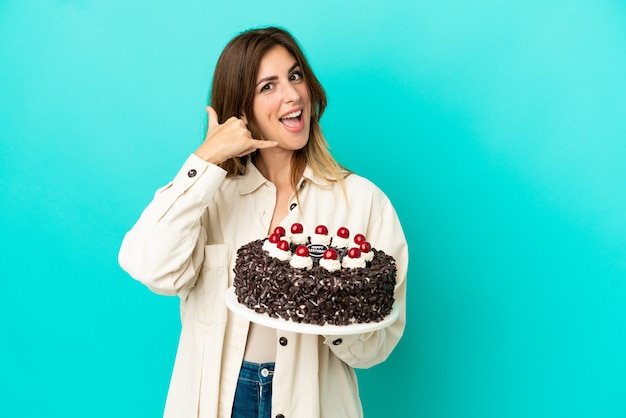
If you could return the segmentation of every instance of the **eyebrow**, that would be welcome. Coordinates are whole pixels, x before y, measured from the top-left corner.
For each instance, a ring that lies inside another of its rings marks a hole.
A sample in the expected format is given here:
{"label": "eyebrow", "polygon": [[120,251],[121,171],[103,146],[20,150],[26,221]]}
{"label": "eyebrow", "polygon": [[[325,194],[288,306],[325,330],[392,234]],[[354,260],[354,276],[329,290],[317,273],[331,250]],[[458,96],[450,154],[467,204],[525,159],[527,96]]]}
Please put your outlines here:
{"label": "eyebrow", "polygon": [[[257,87],[264,82],[277,80],[278,78],[278,76],[273,75],[275,76],[270,76],[263,78],[257,82],[256,87]],[[298,62],[296,62],[289,68],[288,73],[290,73],[298,67],[300,66]]]}

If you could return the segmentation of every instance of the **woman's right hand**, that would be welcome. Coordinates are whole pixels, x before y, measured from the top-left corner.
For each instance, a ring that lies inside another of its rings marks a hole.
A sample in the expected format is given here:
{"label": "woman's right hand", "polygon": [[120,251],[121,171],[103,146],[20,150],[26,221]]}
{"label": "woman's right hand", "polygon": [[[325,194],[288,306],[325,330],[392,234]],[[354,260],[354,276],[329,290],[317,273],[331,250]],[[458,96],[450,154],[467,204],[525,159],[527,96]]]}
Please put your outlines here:
{"label": "woman's right hand", "polygon": [[222,124],[218,123],[218,115],[212,107],[208,106],[206,108],[208,116],[208,127],[204,142],[195,152],[196,155],[208,162],[214,164],[220,164],[229,159],[235,157],[241,157],[251,153],[258,149],[270,148],[276,146],[278,142],[253,139],[251,134],[243,120],[234,116],[230,118]]}

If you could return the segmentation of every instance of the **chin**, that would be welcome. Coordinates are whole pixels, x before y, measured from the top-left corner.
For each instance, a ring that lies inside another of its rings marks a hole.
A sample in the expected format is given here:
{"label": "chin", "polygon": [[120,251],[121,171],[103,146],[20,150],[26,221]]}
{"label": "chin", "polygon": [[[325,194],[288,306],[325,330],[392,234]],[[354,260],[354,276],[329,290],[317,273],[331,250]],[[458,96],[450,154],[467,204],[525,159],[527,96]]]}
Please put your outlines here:
{"label": "chin", "polygon": [[294,151],[300,150],[304,148],[305,148],[308,143],[308,137],[307,139],[303,141],[293,142],[289,143],[289,149],[293,150]]}
{"label": "chin", "polygon": [[295,138],[293,137],[287,138],[283,141],[279,141],[280,146],[287,149],[294,151],[299,150],[303,148],[307,145],[309,138],[308,132],[306,135],[302,134]]}
{"label": "chin", "polygon": [[306,147],[306,143],[301,145],[290,144],[278,145],[278,148],[280,148],[287,151],[291,151],[293,152],[301,150],[305,148]]}

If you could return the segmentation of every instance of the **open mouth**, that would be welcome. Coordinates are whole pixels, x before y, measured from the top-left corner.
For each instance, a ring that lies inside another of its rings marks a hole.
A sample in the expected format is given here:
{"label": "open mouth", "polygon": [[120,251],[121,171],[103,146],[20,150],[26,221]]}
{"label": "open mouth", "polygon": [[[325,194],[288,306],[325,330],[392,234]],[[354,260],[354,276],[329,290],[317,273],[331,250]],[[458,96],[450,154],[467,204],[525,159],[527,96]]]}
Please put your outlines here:
{"label": "open mouth", "polygon": [[279,119],[283,125],[287,126],[286,127],[294,129],[299,127],[301,123],[302,117],[302,109],[295,111],[288,114],[284,116]]}

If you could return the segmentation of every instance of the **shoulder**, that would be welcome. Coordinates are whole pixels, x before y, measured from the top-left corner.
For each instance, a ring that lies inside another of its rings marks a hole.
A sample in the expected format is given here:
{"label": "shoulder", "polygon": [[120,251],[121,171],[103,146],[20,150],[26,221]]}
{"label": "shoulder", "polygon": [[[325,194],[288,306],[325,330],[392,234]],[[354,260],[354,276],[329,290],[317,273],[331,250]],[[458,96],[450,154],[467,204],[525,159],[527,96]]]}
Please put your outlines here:
{"label": "shoulder", "polygon": [[343,193],[341,190],[343,185],[343,189],[345,193],[346,202],[351,209],[368,210],[372,215],[381,213],[392,206],[389,199],[383,190],[372,181],[364,177],[357,174],[351,173],[343,179],[342,185],[338,183],[334,185],[335,193]]}
{"label": "shoulder", "polygon": [[368,179],[357,174],[351,173],[342,180],[347,193],[348,197],[357,197],[361,196],[366,197],[372,197],[381,198],[387,200],[387,197],[383,191],[375,183]]}
{"label": "shoulder", "polygon": [[364,177],[354,173],[349,173],[343,180],[345,184],[348,184],[365,189],[380,190],[377,185],[370,180]]}

